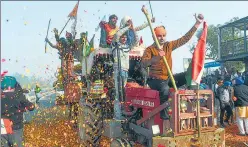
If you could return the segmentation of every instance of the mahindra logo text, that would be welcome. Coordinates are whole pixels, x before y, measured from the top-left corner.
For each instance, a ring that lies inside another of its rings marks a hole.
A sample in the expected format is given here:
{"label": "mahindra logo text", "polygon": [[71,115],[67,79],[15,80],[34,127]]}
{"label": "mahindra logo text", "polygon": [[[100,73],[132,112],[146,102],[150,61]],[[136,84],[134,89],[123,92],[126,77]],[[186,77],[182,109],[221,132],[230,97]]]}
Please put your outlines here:
{"label": "mahindra logo text", "polygon": [[134,99],[132,100],[131,100],[133,104],[141,105],[150,107],[154,107],[154,102],[147,101]]}

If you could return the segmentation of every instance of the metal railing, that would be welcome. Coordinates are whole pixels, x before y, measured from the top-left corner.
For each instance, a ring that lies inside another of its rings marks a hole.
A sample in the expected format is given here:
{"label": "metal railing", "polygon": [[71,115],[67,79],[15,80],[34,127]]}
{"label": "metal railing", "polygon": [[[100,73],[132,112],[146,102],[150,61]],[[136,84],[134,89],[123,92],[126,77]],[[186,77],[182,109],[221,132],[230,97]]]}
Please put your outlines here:
{"label": "metal railing", "polygon": [[245,54],[248,54],[248,49],[247,51],[248,43],[248,37],[246,37],[246,47],[245,44],[244,37],[240,38],[238,38],[236,39],[223,42],[221,42],[221,55],[220,55],[222,59],[224,58],[228,58],[237,56]]}

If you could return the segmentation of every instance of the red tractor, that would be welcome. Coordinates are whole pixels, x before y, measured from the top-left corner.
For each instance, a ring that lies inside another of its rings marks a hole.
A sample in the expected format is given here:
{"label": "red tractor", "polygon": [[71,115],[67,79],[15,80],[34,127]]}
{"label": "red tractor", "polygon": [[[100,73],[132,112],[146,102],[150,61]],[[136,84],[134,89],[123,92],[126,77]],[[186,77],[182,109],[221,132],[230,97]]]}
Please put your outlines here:
{"label": "red tractor", "polygon": [[[124,147],[133,146],[133,144],[138,143],[146,147],[165,147],[172,146],[170,147],[180,146],[184,147],[191,146],[225,146],[224,129],[215,128],[213,121],[214,114],[213,107],[213,94],[211,90],[190,90],[184,89],[175,91],[171,88],[168,102],[160,105],[159,92],[151,89],[145,86],[141,86],[134,80],[136,82],[129,82],[124,89],[124,94],[122,114],[125,118],[125,119],[121,121],[113,119],[114,115],[113,96],[111,90],[113,87],[112,78],[105,78],[104,71],[98,76],[101,82],[97,82],[97,77],[91,82],[91,92],[88,91],[80,101],[79,116],[79,121],[78,125],[79,129],[79,135],[85,146],[99,146],[101,136],[105,136],[112,139],[111,147]],[[95,54],[92,69],[94,72],[94,68],[103,66],[103,62],[98,62],[101,61],[108,62],[109,54]],[[166,108],[170,115],[170,120],[168,126],[163,126],[163,121],[160,117],[160,111]],[[184,74],[175,75],[175,80],[178,87],[186,83],[183,80]],[[200,138],[196,138],[198,128],[197,119],[199,115],[200,121]],[[200,101],[200,115],[197,114],[197,104],[198,98]],[[139,57],[135,57],[137,60],[129,61],[135,64],[139,63]],[[103,89],[108,87],[108,91]],[[110,70],[106,67],[104,68]]]}
{"label": "red tractor", "polygon": [[[197,119],[196,107],[197,97],[197,91],[193,90],[179,90],[176,92],[172,89],[170,89],[169,101],[163,104],[160,104],[159,96],[159,92],[148,88],[140,87],[126,87],[125,111],[123,113],[127,119],[124,125],[123,131],[127,134],[124,138],[130,142],[131,141],[142,144],[146,147],[171,146],[176,146],[189,147],[193,145],[202,146],[218,146],[225,147],[224,129],[218,129],[214,127],[213,118],[213,94],[211,90],[199,90],[199,97],[201,102],[200,117],[200,125],[202,136],[195,141],[194,134],[198,134],[196,130],[198,128]],[[167,109],[170,115],[170,122],[166,130],[163,125],[163,121],[160,117],[160,113],[159,112],[164,109]],[[117,139],[113,141],[111,146],[122,146],[124,139]]]}

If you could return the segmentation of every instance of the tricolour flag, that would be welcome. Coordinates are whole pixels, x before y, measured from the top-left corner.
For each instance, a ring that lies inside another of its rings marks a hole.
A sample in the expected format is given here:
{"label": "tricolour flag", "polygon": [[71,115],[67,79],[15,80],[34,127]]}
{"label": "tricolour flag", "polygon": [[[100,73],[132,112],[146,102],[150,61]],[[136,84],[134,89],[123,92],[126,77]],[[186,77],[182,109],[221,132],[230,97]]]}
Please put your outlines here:
{"label": "tricolour flag", "polygon": [[77,3],[70,14],[67,16],[71,18],[68,20],[73,19],[74,19],[74,22],[71,27],[72,30],[71,33],[74,39],[75,39],[76,34],[76,30],[77,18],[77,13],[79,4],[79,0]]}
{"label": "tricolour flag", "polygon": [[200,39],[199,39],[196,47],[193,54],[192,63],[192,81],[196,83],[200,84],[201,78],[203,74],[205,58],[206,48],[207,31],[208,26],[207,25],[205,21],[203,24],[203,30]]}
{"label": "tricolour flag", "polygon": [[67,16],[69,17],[73,18],[71,17],[76,17],[77,15],[78,8],[79,4],[79,0],[77,3],[70,14]]}

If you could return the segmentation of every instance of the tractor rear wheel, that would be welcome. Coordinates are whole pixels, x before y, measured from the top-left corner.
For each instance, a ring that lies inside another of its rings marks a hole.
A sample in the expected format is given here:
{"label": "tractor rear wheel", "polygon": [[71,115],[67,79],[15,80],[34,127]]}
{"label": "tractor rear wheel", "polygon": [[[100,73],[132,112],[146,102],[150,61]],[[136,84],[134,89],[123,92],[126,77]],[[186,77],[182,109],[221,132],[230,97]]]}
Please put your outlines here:
{"label": "tractor rear wheel", "polygon": [[78,126],[80,139],[84,145],[88,147],[92,147],[99,146],[99,144],[100,138],[102,134],[103,122],[102,117],[101,110],[99,107],[99,105],[95,107],[94,107],[90,105],[80,103],[79,113],[78,120]]}
{"label": "tractor rear wheel", "polygon": [[118,138],[120,139],[114,139],[111,143],[110,147],[132,147],[132,146],[129,141],[123,138]]}

